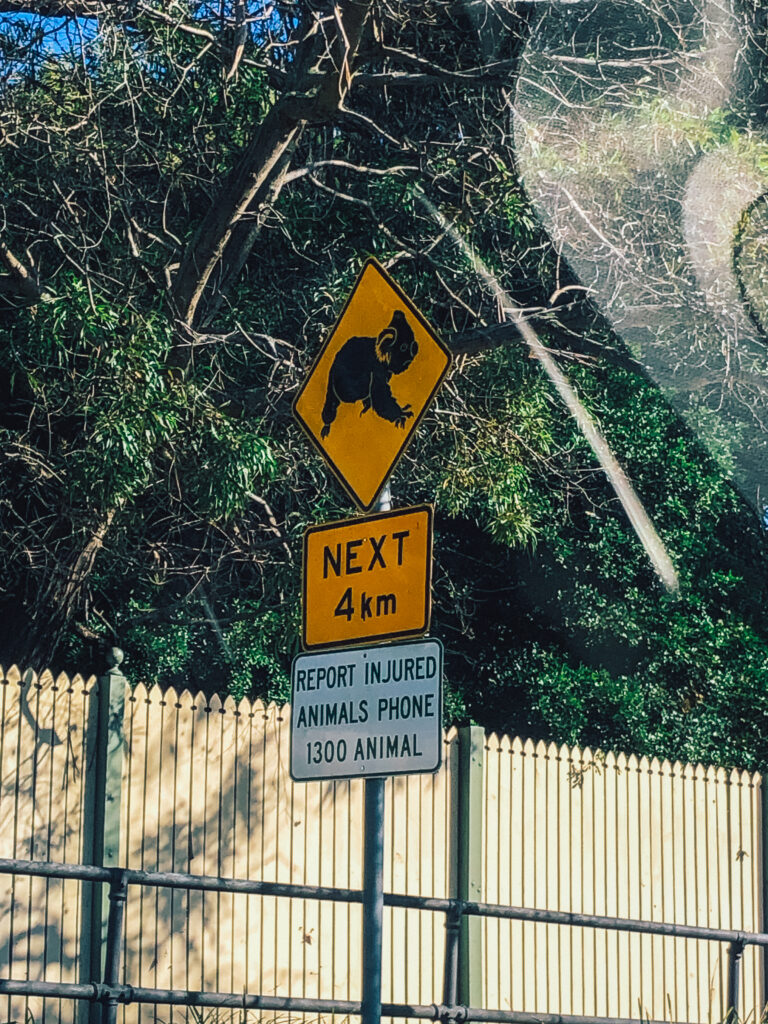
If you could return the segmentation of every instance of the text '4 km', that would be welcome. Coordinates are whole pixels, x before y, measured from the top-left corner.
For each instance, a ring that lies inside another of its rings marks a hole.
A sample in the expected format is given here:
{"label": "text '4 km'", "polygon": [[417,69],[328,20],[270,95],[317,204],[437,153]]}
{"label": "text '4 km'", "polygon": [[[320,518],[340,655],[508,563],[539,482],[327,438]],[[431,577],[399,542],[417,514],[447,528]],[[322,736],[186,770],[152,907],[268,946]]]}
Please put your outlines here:
{"label": "text '4 km'", "polygon": [[373,640],[417,636],[427,631],[429,621],[432,547],[432,511],[430,505],[329,524],[309,529],[304,537],[303,642],[305,648],[344,646]]}

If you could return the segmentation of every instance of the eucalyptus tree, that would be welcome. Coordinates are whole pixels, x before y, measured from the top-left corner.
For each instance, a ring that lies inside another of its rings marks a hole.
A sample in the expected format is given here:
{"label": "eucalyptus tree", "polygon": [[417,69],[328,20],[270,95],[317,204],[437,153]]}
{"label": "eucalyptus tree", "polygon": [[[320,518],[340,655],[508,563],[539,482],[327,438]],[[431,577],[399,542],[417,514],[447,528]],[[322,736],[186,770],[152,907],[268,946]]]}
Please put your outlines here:
{"label": "eucalyptus tree", "polygon": [[[483,217],[502,193],[502,231],[516,233],[521,200],[507,162],[486,148],[484,118],[505,118],[503,91],[518,39],[510,33],[510,57],[486,65],[472,19],[459,5],[440,3],[419,9],[372,4],[153,3],[6,2],[2,3],[4,68],[2,292],[8,344],[3,348],[3,456],[6,467],[3,526],[8,604],[5,643],[15,658],[41,665],[72,629],[89,639],[120,629],[128,608],[134,624],[194,606],[200,619],[213,619],[208,642],[227,645],[218,591],[237,601],[295,604],[291,544],[323,484],[288,425],[289,398],[367,250],[407,277],[465,353],[482,348],[482,291],[413,203],[413,186],[424,179],[466,216]],[[495,529],[524,537],[531,528],[524,502],[494,518]],[[533,268],[543,260],[538,237],[526,257]],[[463,486],[445,500],[460,506]]]}
{"label": "eucalyptus tree", "polygon": [[[735,431],[711,412],[705,454],[650,380],[645,349],[627,347],[601,291],[571,273],[590,241],[563,232],[552,212],[551,168],[568,169],[545,114],[572,133],[575,169],[589,145],[563,114],[600,95],[574,98],[597,50],[576,6],[558,16],[559,37],[547,38],[549,5],[464,0],[309,2],[154,0],[0,0],[2,71],[0,277],[0,389],[2,659],[37,665],[88,660],[92,648],[115,639],[128,648],[135,669],[165,680],[285,696],[285,671],[296,645],[302,528],[350,510],[291,422],[290,402],[368,253],[376,255],[436,325],[457,355],[455,370],[393,480],[397,501],[435,501],[438,515],[435,626],[449,647],[449,712],[560,737],[703,751],[712,713],[726,720],[739,685],[755,691],[765,648],[765,543],[757,521],[731,488]],[[520,318],[533,324],[624,462],[681,572],[682,595],[664,594],[591,450],[520,335]],[[635,77],[609,86],[628,95],[649,67],[663,67],[680,36],[670,29],[652,44],[636,39],[607,62],[627,61]],[[549,57],[571,81],[543,110],[530,96],[552,92]],[[734,761],[764,756],[752,740],[726,748]],[[599,224],[574,192],[575,204],[604,236],[622,218]],[[618,160],[605,142],[606,190]],[[713,656],[724,664],[715,686],[706,672]],[[675,23],[659,3],[659,24]],[[708,145],[692,132],[687,145]]]}

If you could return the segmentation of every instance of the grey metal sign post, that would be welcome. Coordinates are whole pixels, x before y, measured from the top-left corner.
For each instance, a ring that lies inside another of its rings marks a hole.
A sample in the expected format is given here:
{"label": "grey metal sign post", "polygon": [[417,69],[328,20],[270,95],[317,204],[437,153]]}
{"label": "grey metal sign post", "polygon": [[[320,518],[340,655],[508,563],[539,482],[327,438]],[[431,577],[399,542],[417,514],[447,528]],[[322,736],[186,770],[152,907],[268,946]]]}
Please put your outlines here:
{"label": "grey metal sign post", "polygon": [[383,901],[383,858],[386,779],[399,774],[431,773],[439,770],[442,759],[442,730],[441,726],[443,649],[439,639],[427,638],[399,643],[330,651],[308,652],[295,656],[292,667],[290,774],[296,783],[356,778],[364,778],[363,919],[362,1012],[364,1024],[379,1024],[381,1009],[381,957]]}
{"label": "grey metal sign post", "polygon": [[[294,658],[292,668],[290,775],[296,783],[355,778],[365,779],[364,797],[362,1018],[364,1024],[380,1024],[381,1010],[385,780],[393,775],[437,772],[442,760],[442,731],[441,727],[443,648],[439,639],[422,637],[389,644],[303,652]],[[390,499],[388,488],[379,496],[379,511],[389,511]]]}
{"label": "grey metal sign post", "polygon": [[[374,259],[368,259],[341,314],[294,402],[293,414],[361,511],[391,512],[389,476],[449,370],[452,355],[409,298]],[[381,1016],[384,808],[385,778],[365,778],[365,834],[364,842],[362,1024],[379,1024]],[[291,689],[318,695],[302,720],[305,731],[313,726],[363,724],[369,719],[368,698],[323,702],[329,690],[336,692],[342,677],[354,686],[355,664],[295,666]],[[372,616],[373,598],[369,591],[360,593],[359,620],[367,622],[364,632],[351,634],[328,628],[328,621],[344,615],[348,626],[354,611],[350,586],[336,604],[317,603],[323,611],[319,630],[310,631],[307,610],[308,542],[305,538],[303,639],[307,647],[336,647],[378,637],[368,618]],[[291,722],[291,774],[298,782],[321,777],[316,769],[325,763],[334,768],[329,777],[344,777],[338,767],[350,757],[346,738],[311,739],[304,734],[301,756],[293,749],[296,730]],[[391,758],[410,759],[410,771],[437,770],[440,755],[429,769],[417,743],[418,730],[399,742],[392,736],[371,737],[371,748],[358,737],[351,758],[361,772]],[[345,567],[350,574],[364,571],[358,561],[360,545],[369,540],[375,553],[369,570],[384,564],[382,550],[384,535],[347,538]],[[438,660],[433,654],[403,654],[403,677],[409,664],[412,679],[426,687],[429,664],[437,670]],[[418,635],[428,627],[430,565],[426,565],[425,613],[399,627],[400,636]],[[394,590],[376,594],[375,615],[396,614],[398,593]],[[386,407],[377,407],[374,375],[388,394],[392,373],[398,373],[398,398],[389,393]],[[439,726],[440,711],[426,694],[415,695],[425,698],[417,717],[433,718]],[[323,563],[323,580],[329,571],[341,572],[341,539],[335,562],[331,552]],[[375,705],[379,722],[390,703],[382,698]],[[424,554],[431,561],[431,517]],[[383,362],[378,348],[387,345],[396,346]],[[360,412],[372,411],[363,421],[354,409],[362,401]],[[322,707],[333,707],[331,723]],[[340,389],[341,376],[353,385]],[[403,555],[402,543],[398,548],[398,566]],[[365,669],[363,687],[371,681]],[[380,640],[391,631],[378,630]],[[442,653],[439,659],[440,685],[442,674]]]}
{"label": "grey metal sign post", "polygon": [[362,1016],[362,1024],[379,1024],[381,1017],[383,903],[383,870],[384,864],[385,778],[366,779],[365,786],[365,820],[363,898]]}
{"label": "grey metal sign post", "polygon": [[[382,963],[383,906],[384,837],[385,815],[385,778],[372,778],[365,781],[364,808],[363,916],[362,999],[362,1024],[380,1024],[381,1016]],[[391,510],[391,494],[388,480],[378,496],[375,510],[384,512]]]}

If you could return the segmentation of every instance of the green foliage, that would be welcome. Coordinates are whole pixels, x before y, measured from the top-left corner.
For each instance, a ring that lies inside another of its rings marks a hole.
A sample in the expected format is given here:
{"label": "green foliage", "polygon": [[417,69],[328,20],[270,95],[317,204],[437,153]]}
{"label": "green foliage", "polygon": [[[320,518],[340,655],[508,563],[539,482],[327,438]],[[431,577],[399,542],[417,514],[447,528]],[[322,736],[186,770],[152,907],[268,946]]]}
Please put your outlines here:
{"label": "green foliage", "polygon": [[[509,135],[509,83],[474,74],[479,52],[472,32],[457,33],[450,4],[426,4],[379,12],[387,56],[366,53],[347,102],[354,115],[304,125],[288,155],[289,180],[246,216],[257,240],[239,278],[222,298],[217,268],[194,327],[181,327],[169,295],[176,272],[206,213],[216,204],[264,117],[289,87],[297,48],[251,39],[235,74],[231,41],[216,18],[198,24],[216,43],[143,13],[127,28],[105,17],[80,60],[56,51],[25,58],[30,42],[1,37],[10,61],[21,47],[24,74],[4,95],[0,173],[4,244],[32,259],[46,290],[41,301],[0,308],[0,422],[3,660],[15,660],[19,637],[47,635],[54,612],[63,624],[51,657],[68,670],[88,663],[97,644],[119,642],[131,679],[286,700],[290,660],[298,649],[302,534],[307,525],[351,515],[350,505],[290,418],[290,401],[339,312],[366,255],[377,255],[446,340],[497,322],[500,311],[477,274],[415,198],[417,185],[469,241],[517,302],[536,311],[574,280],[538,223],[520,182]],[[434,501],[436,528],[433,631],[447,646],[446,717],[567,742],[760,767],[768,766],[768,558],[765,533],[731,488],[726,474],[739,434],[702,408],[697,421],[719,459],[710,460],[643,375],[593,356],[620,344],[585,301],[573,309],[557,307],[540,327],[632,481],[682,576],[680,597],[666,596],[588,445],[520,341],[460,360],[392,479],[396,505]],[[656,138],[686,161],[711,148],[747,146],[760,167],[765,148],[757,136],[734,135],[732,115],[716,110],[703,119],[645,98],[601,122],[587,153],[560,166],[561,175],[604,173],[619,185],[628,145],[651,154]],[[370,87],[365,72],[388,73],[398,52],[453,71],[435,84]],[[504,31],[499,61],[512,61],[523,43],[517,28]],[[174,18],[188,18],[192,8],[173,4]]]}
{"label": "green foliage", "polygon": [[121,505],[151,487],[158,462],[171,461],[183,488],[184,498],[199,515],[227,518],[244,509],[251,493],[274,475],[275,465],[271,443],[249,425],[233,420],[206,398],[204,388],[196,378],[178,379],[168,367],[172,328],[166,316],[151,310],[147,314],[118,308],[113,297],[90,295],[80,281],[67,272],[57,280],[57,287],[67,294],[18,316],[10,334],[11,345],[0,357],[12,380],[22,367],[37,401],[65,418],[72,427],[77,424],[77,435],[61,437],[56,461],[66,465],[66,491],[69,503],[88,501],[97,506]]}
{"label": "green foliage", "polygon": [[208,598],[186,602],[174,610],[160,632],[152,621],[142,621],[143,609],[134,599],[128,611],[126,628],[121,633],[121,640],[131,652],[131,679],[151,683],[158,681],[195,692],[199,689],[231,694],[237,699],[254,694],[283,703],[290,698],[290,683],[286,670],[285,653],[294,647],[298,628],[294,617],[289,617],[250,598],[236,599],[219,619]]}
{"label": "green foliage", "polygon": [[187,477],[186,499],[206,516],[229,518],[244,511],[254,490],[258,489],[274,475],[275,463],[271,443],[241,425],[236,424],[220,415],[211,415],[206,430],[198,430],[194,422],[187,424],[187,435],[191,440],[188,451],[180,461]]}
{"label": "green foliage", "polygon": [[544,517],[549,511],[537,488],[537,477],[552,448],[552,410],[545,382],[525,364],[525,358],[519,352],[488,355],[466,378],[463,389],[465,411],[449,435],[450,447],[435,492],[436,506],[450,516],[469,519],[486,531],[495,541],[508,546],[535,545]]}
{"label": "green foliage", "polygon": [[[509,557],[506,572],[517,576],[503,610],[477,605],[474,616],[487,619],[484,639],[498,635],[497,650],[479,680],[462,683],[469,713],[489,727],[530,733],[556,740],[688,760],[712,761],[755,769],[767,764],[768,600],[765,533],[734,491],[720,467],[713,464],[652,386],[636,375],[613,369],[600,374],[576,373],[582,395],[601,418],[608,440],[624,465],[662,535],[681,577],[681,595],[664,594],[621,510],[597,480],[569,500],[569,515],[561,517],[563,495],[550,491],[551,515],[543,518],[535,561]],[[556,436],[556,450],[564,451],[563,441]]]}

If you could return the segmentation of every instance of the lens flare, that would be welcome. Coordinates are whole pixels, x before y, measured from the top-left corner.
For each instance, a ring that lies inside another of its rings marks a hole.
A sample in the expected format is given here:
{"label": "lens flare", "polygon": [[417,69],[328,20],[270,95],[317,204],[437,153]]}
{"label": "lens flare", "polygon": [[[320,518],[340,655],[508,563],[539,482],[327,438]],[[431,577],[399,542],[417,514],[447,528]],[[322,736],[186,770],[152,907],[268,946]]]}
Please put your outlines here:
{"label": "lens flare", "polygon": [[544,346],[531,326],[523,317],[519,307],[473,248],[422,192],[418,189],[417,197],[442,230],[462,251],[479,277],[505,310],[534,357],[540,362],[562,400],[590,445],[622,505],[660,580],[669,593],[679,593],[679,578],[668,552],[626,475],[592,417],[579,399],[566,376],[560,369],[549,350]]}

